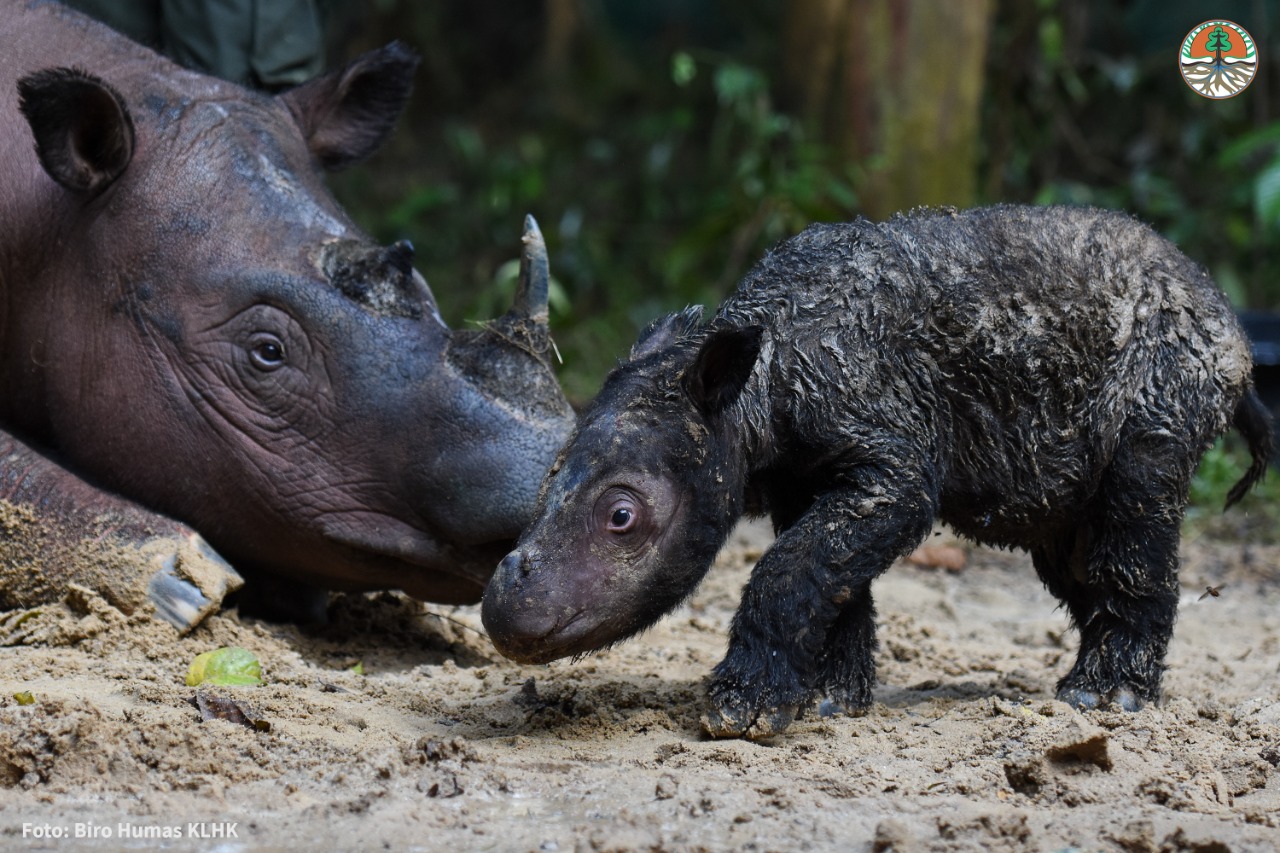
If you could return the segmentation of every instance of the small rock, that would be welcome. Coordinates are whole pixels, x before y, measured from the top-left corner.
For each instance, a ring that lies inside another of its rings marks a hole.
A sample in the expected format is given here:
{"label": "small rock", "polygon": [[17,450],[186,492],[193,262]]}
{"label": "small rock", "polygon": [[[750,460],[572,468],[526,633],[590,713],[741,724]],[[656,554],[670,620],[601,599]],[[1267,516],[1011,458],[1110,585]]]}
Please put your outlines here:
{"label": "small rock", "polygon": [[670,774],[664,774],[658,781],[655,787],[655,797],[659,800],[665,800],[673,798],[678,793],[678,784],[676,779]]}
{"label": "small rock", "polygon": [[872,853],[909,853],[921,849],[908,827],[900,821],[893,819],[886,819],[877,824],[872,844]]}
{"label": "small rock", "polygon": [[1059,762],[1074,760],[1095,765],[1104,770],[1111,770],[1113,765],[1109,752],[1109,740],[1105,732],[1089,723],[1077,715],[1074,719],[1068,718],[1065,725],[1055,736],[1051,745],[1046,749],[1045,754],[1050,761]]}
{"label": "small rock", "polygon": [[1227,843],[1211,838],[1202,840],[1190,839],[1183,827],[1178,827],[1173,833],[1169,835],[1162,841],[1160,849],[1178,851],[1194,851],[1194,853],[1231,853],[1231,848]]}
{"label": "small rock", "polygon": [[1049,779],[1049,773],[1044,761],[1041,757],[1032,755],[1015,758],[1005,763],[1004,772],[1011,788],[1016,792],[1030,796],[1036,795]]}
{"label": "small rock", "polygon": [[1144,819],[1130,821],[1120,832],[1112,836],[1113,840],[1124,850],[1128,853],[1153,853],[1157,850],[1154,826],[1151,820]]}

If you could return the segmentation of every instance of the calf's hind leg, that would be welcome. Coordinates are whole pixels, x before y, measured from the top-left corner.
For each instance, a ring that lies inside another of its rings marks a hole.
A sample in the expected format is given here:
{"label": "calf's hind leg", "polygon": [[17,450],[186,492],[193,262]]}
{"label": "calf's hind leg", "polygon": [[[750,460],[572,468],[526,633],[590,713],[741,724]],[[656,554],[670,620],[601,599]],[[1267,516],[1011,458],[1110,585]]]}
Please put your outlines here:
{"label": "calf's hind leg", "polygon": [[1081,645],[1074,666],[1058,685],[1057,698],[1086,710],[1112,701],[1129,711],[1159,698],[1165,656],[1177,615],[1178,589],[1177,573],[1180,530],[1191,472],[1191,457],[1183,443],[1166,432],[1129,433],[1122,441],[1086,511],[1084,523],[1056,549],[1041,549],[1033,555],[1038,571],[1052,593],[1064,601],[1079,632]]}
{"label": "calf's hind leg", "polygon": [[875,614],[869,583],[860,592],[856,592],[844,606],[828,634],[826,647],[821,662],[821,677],[820,686],[833,704],[846,713],[860,714],[866,711],[871,705],[876,672],[874,655],[878,645],[876,637]]}

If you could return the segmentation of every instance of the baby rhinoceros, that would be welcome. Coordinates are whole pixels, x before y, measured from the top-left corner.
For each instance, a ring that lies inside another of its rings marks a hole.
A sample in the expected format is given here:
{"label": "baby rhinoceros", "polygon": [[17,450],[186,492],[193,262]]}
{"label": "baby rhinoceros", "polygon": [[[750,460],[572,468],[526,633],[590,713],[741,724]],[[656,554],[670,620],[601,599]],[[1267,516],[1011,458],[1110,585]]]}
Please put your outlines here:
{"label": "baby rhinoceros", "polygon": [[518,661],[541,662],[598,649],[647,627],[694,590],[742,513],[768,512],[779,535],[754,568],[732,626],[727,655],[714,671],[704,725],[711,734],[763,737],[780,731],[823,694],[852,712],[872,702],[875,639],[871,581],[925,538],[938,518],[975,541],[1029,550],[1040,579],[1065,605],[1082,641],[1075,665],[1058,684],[1057,697],[1086,710],[1112,701],[1129,710],[1156,699],[1177,609],[1179,528],[1196,462],[1231,424],[1247,438],[1253,465],[1227,498],[1234,503],[1263,474],[1271,449],[1270,420],[1252,388],[1249,346],[1226,300],[1204,271],[1147,227],[1119,213],[1077,208],[1001,206],[967,211],[920,211],[885,222],[816,225],[775,248],[751,271],[705,326],[695,308],[654,322],[606,382],[543,483],[536,519],[502,563],[485,593],[483,620],[499,650]]}

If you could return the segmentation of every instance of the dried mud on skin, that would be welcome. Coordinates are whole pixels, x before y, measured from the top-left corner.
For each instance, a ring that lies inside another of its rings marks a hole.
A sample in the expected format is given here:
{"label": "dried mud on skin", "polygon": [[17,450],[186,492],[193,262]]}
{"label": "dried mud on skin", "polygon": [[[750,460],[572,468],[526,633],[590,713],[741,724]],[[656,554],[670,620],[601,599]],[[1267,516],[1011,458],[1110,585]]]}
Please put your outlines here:
{"label": "dried mud on skin", "polygon": [[196,539],[139,530],[140,542],[121,532],[129,522],[108,512],[98,515],[81,539],[45,522],[31,507],[0,499],[0,646],[31,644],[70,646],[127,620],[127,613],[155,613],[155,606],[149,599],[148,586],[156,572],[166,565],[175,579],[193,586],[211,599],[204,609],[212,609],[228,589],[237,589],[241,579],[224,571],[224,565],[210,560]]}
{"label": "dried mud on skin", "polygon": [[[723,652],[727,627],[751,564],[771,538],[759,525],[740,528],[705,584],[690,602],[639,639],[583,661],[524,668],[500,659],[480,633],[477,609],[428,607],[391,594],[336,597],[330,626],[317,633],[220,614],[183,639],[168,628],[82,600],[65,617],[93,623],[48,634],[71,645],[0,647],[0,848],[61,850],[144,849],[158,842],[22,839],[22,823],[117,827],[235,821],[238,839],[222,849],[616,850],[985,850],[1272,851],[1280,840],[1280,549],[1184,542],[1183,595],[1163,704],[1134,714],[1106,711],[1080,714],[1052,700],[1053,685],[1073,659],[1075,638],[1023,555],[972,548],[960,573],[899,564],[876,585],[881,642],[877,702],[864,718],[806,716],[773,743],[707,740],[698,727],[704,678]],[[267,686],[219,690],[251,703],[266,730],[217,719],[201,723],[182,678],[195,654],[223,645],[245,646],[261,658]],[[166,849],[208,849],[224,841],[165,841]],[[35,703],[19,707],[12,694],[30,690]]]}

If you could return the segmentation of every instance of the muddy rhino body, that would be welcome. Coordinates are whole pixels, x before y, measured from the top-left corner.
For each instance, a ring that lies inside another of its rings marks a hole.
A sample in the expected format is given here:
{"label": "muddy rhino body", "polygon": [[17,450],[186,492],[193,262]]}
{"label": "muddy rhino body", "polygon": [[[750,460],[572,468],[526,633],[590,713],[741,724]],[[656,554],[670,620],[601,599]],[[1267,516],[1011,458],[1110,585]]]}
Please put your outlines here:
{"label": "muddy rhino body", "polygon": [[1271,447],[1267,418],[1251,388],[1249,347],[1222,293],[1199,267],[1145,226],[1121,214],[1087,209],[1002,206],[965,212],[919,212],[885,222],[814,226],[770,251],[704,326],[697,310],[665,318],[649,328],[588,409],[544,484],[537,518],[494,576],[484,600],[484,620],[499,649],[515,659],[540,662],[605,646],[652,623],[694,589],[741,513],[768,512],[779,536],[754,569],[733,624],[726,658],[715,670],[705,724],[712,734],[761,736],[780,731],[802,709],[824,694],[854,712],[871,702],[875,644],[871,581],[925,537],[938,517],[974,540],[1028,550],[1044,583],[1065,605],[1082,639],[1076,664],[1058,685],[1058,697],[1086,708],[1113,701],[1130,708],[1156,698],[1176,613],[1179,528],[1194,467],[1212,441],[1234,423],[1249,440],[1255,462],[1232,500],[1262,474]]}
{"label": "muddy rhino body", "polygon": [[[89,585],[127,612],[152,603],[171,621],[187,627],[239,581],[206,543],[242,570],[330,589],[402,588],[423,599],[456,602],[477,600],[491,571],[531,514],[538,483],[571,425],[571,414],[546,362],[545,251],[531,230],[522,295],[513,311],[482,331],[452,332],[441,320],[407,243],[379,247],[355,226],[323,186],[322,172],[360,160],[387,136],[407,98],[416,57],[395,44],[275,98],[187,71],[57,3],[0,0],[0,502],[0,607],[22,606],[57,597],[71,584]],[[146,559],[92,566],[94,547]]]}

